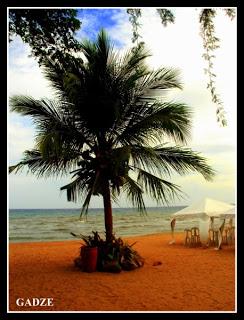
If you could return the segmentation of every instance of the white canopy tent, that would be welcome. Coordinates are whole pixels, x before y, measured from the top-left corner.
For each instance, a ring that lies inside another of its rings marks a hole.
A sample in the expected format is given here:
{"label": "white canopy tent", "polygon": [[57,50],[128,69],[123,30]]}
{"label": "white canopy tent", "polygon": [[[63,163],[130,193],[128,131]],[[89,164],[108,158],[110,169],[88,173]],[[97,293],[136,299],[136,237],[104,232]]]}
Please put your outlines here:
{"label": "white canopy tent", "polygon": [[[234,205],[229,204],[225,202],[220,201],[209,198],[204,198],[181,210],[177,212],[172,215],[172,221],[179,220],[191,219],[195,218],[199,218],[199,226],[201,238],[202,242],[203,241],[207,240],[208,235],[208,231],[210,223],[210,217],[217,217],[223,219],[233,217],[233,212],[235,212]],[[173,224],[173,228],[175,223],[171,223],[171,227]],[[173,229],[172,231],[172,237],[173,235]]]}
{"label": "white canopy tent", "polygon": [[204,220],[209,220],[209,217],[220,217],[220,215],[230,210],[231,211],[229,214],[233,213],[234,206],[229,204],[225,202],[219,201],[209,198],[205,198],[201,200],[196,202],[189,206],[177,212],[172,215],[172,218],[180,219],[195,218],[197,217]]}
{"label": "white canopy tent", "polygon": [[226,211],[219,214],[219,217],[226,218],[231,218],[229,219],[234,218],[235,218],[235,207],[232,208]]}

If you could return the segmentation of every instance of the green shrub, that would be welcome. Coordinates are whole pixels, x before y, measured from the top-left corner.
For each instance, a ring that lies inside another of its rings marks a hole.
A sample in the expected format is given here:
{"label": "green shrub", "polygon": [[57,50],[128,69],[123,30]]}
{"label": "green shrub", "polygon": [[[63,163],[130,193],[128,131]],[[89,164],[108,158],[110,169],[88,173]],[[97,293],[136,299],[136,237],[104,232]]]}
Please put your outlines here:
{"label": "green shrub", "polygon": [[[81,246],[81,251],[84,246],[94,247],[98,247],[98,256],[97,271],[112,272],[118,273],[122,270],[130,271],[128,270],[133,270],[144,265],[144,259],[139,255],[137,251],[132,248],[135,243],[131,244],[131,245],[124,241],[120,238],[116,238],[114,234],[112,238],[109,242],[101,238],[98,232],[93,231],[92,235],[86,236],[82,235],[78,235],[71,233],[73,236],[81,238],[85,244]],[[75,259],[75,263],[78,267],[82,265],[82,255]]]}

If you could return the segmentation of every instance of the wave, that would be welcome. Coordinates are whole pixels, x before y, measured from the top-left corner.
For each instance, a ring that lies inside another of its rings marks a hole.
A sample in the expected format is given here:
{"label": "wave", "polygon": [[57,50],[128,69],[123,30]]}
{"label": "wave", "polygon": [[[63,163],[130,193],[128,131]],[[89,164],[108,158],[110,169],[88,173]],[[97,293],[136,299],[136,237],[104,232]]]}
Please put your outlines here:
{"label": "wave", "polygon": [[[97,231],[104,236],[104,220],[103,209],[91,209],[87,217],[81,220],[79,218],[80,214],[80,210],[67,209],[27,210],[10,210],[9,219],[9,228],[10,242],[25,241],[43,241],[60,240],[73,239],[69,232],[80,234],[89,234],[93,231]],[[179,207],[164,208],[148,208],[148,216],[141,216],[136,209],[133,210],[124,208],[114,209],[113,213],[114,229],[116,235],[121,236],[140,235],[156,233],[164,231],[170,231],[170,221],[171,214],[179,210]],[[185,225],[179,222],[177,228],[184,229]]]}

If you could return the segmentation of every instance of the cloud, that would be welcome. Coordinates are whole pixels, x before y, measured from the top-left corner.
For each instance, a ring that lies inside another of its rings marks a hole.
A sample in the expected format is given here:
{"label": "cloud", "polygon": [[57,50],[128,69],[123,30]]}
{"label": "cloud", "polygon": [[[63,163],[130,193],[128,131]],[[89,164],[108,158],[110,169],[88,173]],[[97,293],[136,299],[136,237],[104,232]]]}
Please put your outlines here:
{"label": "cloud", "polygon": [[110,36],[113,41],[118,42],[119,42],[120,46],[121,47],[125,49],[129,48],[133,45],[131,43],[132,31],[132,27],[130,21],[129,23],[128,15],[125,10],[123,10],[116,12],[111,16],[111,20],[115,21],[117,23],[112,27],[108,28],[108,31]]}
{"label": "cloud", "polygon": [[81,29],[77,32],[76,37],[81,40],[88,38],[92,40],[95,40],[99,31],[103,28],[105,29],[114,43],[116,47],[121,48],[127,46],[132,43],[130,41],[132,34],[132,28],[130,23],[125,9],[106,9],[108,10],[100,9],[85,9],[80,12],[78,16],[81,22]]}
{"label": "cloud", "polygon": [[230,202],[234,202],[236,190],[235,189],[235,184],[233,184],[233,179],[234,177],[227,174],[217,175],[215,179],[211,182],[205,181],[201,176],[196,174],[197,175],[189,175],[181,177],[174,178],[174,183],[178,184],[181,188],[181,190],[185,193],[186,197],[181,201],[177,202],[177,204],[188,204],[196,201],[202,198],[207,197],[213,198],[222,201],[232,203]]}
{"label": "cloud", "polygon": [[38,65],[37,61],[32,57],[28,56],[30,52],[28,45],[24,44],[20,38],[16,37],[11,43],[9,49],[9,60],[8,83],[8,87],[9,95],[18,94],[30,95],[36,98],[44,97],[46,96],[50,98],[54,97],[53,91],[52,91],[48,82],[44,77],[41,70]]}
{"label": "cloud", "polygon": [[[70,181],[70,177],[62,178],[56,180],[51,178],[47,180],[43,178],[38,179],[31,174],[27,175],[23,173],[13,174],[9,175],[9,206],[11,209],[18,208],[82,208],[82,199],[76,203],[67,201],[66,192],[61,192],[60,187],[66,184]],[[93,197],[90,208],[102,207],[102,197]]]}
{"label": "cloud", "polygon": [[[29,57],[30,51],[29,47],[21,41],[20,37],[16,37],[11,43],[9,47],[9,60],[8,83],[8,88],[9,96],[21,94],[22,95],[29,95],[35,98],[40,98],[47,97],[53,99],[54,95],[47,81],[43,76],[41,71],[37,63],[33,57]],[[8,119],[8,134],[9,156],[9,163],[14,164],[22,159],[24,151],[33,147],[34,143],[34,137],[35,131],[32,122],[29,118],[23,117],[15,113],[10,113]]]}
{"label": "cloud", "polygon": [[[194,70],[193,66],[197,65],[198,70],[200,68],[199,63],[199,56],[201,56],[201,41],[198,35],[198,26],[196,16],[194,9],[182,10],[176,10],[176,22],[165,27],[162,24],[159,16],[156,12],[155,8],[151,9],[146,9],[142,10],[141,25],[142,23],[141,34],[146,44],[152,51],[153,55],[151,59],[153,65],[156,67],[163,65],[168,66],[178,67],[188,70],[192,76],[192,71]],[[189,57],[191,57],[191,65],[189,65]],[[182,32],[178,31],[182,29]]]}
{"label": "cloud", "polygon": [[232,144],[228,145],[228,144],[217,145],[213,143],[214,144],[199,144],[194,146],[197,150],[207,155],[208,154],[213,154],[220,155],[220,156],[224,154],[232,154],[233,158],[235,156],[236,152],[236,148]]}
{"label": "cloud", "polygon": [[29,45],[24,43],[20,37],[16,36],[17,37],[14,37],[12,42],[9,43],[9,65],[11,69],[14,69],[19,71],[20,72],[28,73],[29,72],[33,70],[31,69],[37,65],[37,63],[34,59],[30,57],[31,51]]}
{"label": "cloud", "polygon": [[9,163],[10,165],[15,164],[21,160],[24,151],[32,148],[34,143],[34,132],[33,127],[26,127],[24,124],[17,120],[18,121],[10,121],[8,127],[8,135],[9,157]]}

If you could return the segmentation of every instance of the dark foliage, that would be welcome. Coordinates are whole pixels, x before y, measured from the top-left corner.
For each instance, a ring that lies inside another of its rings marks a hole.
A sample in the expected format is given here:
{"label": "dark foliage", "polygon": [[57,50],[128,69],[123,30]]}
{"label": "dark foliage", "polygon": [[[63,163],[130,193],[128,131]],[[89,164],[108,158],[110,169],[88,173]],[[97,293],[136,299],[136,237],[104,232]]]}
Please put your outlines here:
{"label": "dark foliage", "polygon": [[22,40],[30,45],[32,54],[37,59],[40,64],[46,56],[55,56],[59,51],[64,52],[71,50],[79,50],[79,43],[74,37],[75,31],[79,29],[81,24],[79,20],[76,18],[77,10],[71,9],[10,9],[9,12],[9,38],[11,42],[14,35],[20,36]]}
{"label": "dark foliage", "polygon": [[75,261],[76,266],[82,269],[84,268],[84,261],[83,259],[84,247],[98,247],[98,253],[97,270],[107,272],[119,272],[122,270],[130,271],[143,266],[144,264],[144,259],[139,255],[137,251],[132,248],[135,243],[131,244],[131,245],[125,242],[120,238],[116,238],[114,234],[110,241],[102,239],[98,233],[93,231],[93,234],[89,236],[79,235],[72,233],[71,234],[76,237],[80,238],[84,241],[85,245],[82,245],[80,255]]}

